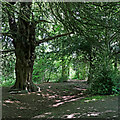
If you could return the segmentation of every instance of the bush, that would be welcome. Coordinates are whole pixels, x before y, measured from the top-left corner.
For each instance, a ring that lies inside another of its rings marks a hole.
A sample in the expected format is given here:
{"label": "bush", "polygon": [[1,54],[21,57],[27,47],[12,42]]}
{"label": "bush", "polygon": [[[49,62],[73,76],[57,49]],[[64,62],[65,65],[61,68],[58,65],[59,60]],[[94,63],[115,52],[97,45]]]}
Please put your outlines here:
{"label": "bush", "polygon": [[90,90],[92,93],[93,94],[108,95],[118,93],[120,89],[117,88],[119,88],[118,84],[120,79],[120,75],[118,75],[118,72],[114,70],[112,70],[104,67],[96,73],[94,74],[90,89]]}

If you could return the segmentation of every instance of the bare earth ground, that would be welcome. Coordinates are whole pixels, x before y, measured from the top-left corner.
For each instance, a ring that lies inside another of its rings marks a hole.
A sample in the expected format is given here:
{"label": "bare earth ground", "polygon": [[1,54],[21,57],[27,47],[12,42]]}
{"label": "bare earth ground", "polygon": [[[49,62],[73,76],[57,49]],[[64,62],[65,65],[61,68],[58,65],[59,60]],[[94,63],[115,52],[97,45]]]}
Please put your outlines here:
{"label": "bare earth ground", "polygon": [[83,99],[87,97],[87,95],[83,94],[83,90],[84,92],[88,86],[86,85],[86,81],[80,81],[76,80],[78,81],[71,81],[63,83],[44,83],[39,85],[42,91],[34,93],[18,94],[11,94],[8,92],[9,88],[7,87],[3,87],[3,106],[2,110],[3,119],[5,120],[9,118],[11,120],[14,118],[17,120],[17,118],[66,118],[117,118],[118,116],[118,97],[116,96],[108,96],[101,100],[97,100],[97,101],[93,99],[90,103],[86,100]]}

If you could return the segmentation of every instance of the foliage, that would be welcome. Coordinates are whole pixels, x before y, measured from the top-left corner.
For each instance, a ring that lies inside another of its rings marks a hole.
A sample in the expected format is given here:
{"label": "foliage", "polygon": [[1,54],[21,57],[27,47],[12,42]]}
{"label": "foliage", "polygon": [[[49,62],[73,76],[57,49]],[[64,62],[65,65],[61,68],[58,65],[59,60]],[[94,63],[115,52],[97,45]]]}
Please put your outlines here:
{"label": "foliage", "polygon": [[[0,81],[1,83],[1,85],[5,86],[3,85],[9,86],[13,85],[13,84],[15,81],[15,57],[14,53],[11,52],[11,53],[4,52],[6,53],[2,54],[2,56],[0,60],[0,61],[2,65],[1,64],[0,68],[2,71],[2,75],[1,79],[3,80]],[[6,50],[9,49],[9,50],[13,49],[13,46],[10,38],[8,37],[6,37],[2,36],[2,41],[3,39],[2,44],[2,49]]]}
{"label": "foliage", "polygon": [[[3,9],[2,26],[3,36],[2,40],[3,44],[3,50],[19,49],[18,56],[22,53],[19,59],[23,60],[27,58],[32,49],[25,49],[29,47],[35,49],[37,43],[38,47],[36,48],[35,53],[33,52],[29,58],[25,63],[32,61],[36,53],[36,59],[34,63],[33,70],[32,78],[33,82],[37,83],[46,82],[60,82],[67,81],[70,75],[75,77],[72,79],[84,79],[88,78],[91,86],[90,91],[94,94],[113,94],[118,92],[119,87],[117,86],[120,78],[117,72],[117,67],[119,59],[119,48],[120,44],[119,35],[120,26],[119,13],[119,3],[109,3],[111,4],[103,3],[55,3],[29,3],[13,3],[3,2]],[[3,64],[3,75],[2,80],[3,84],[7,83],[13,84],[15,77],[15,61],[16,59],[14,54],[8,54],[8,53],[3,56],[2,62]],[[60,38],[55,38],[51,41],[45,39],[55,35],[66,33],[67,32],[72,31],[71,35]],[[15,30],[7,24],[11,21],[9,20],[15,20],[10,24],[20,29]],[[68,73],[71,71],[68,69],[72,69],[76,72],[74,76],[73,73]],[[15,22],[17,24],[11,24]],[[33,29],[27,29],[33,27]],[[17,39],[15,38],[17,33]],[[18,44],[17,48],[15,44]],[[31,34],[32,36],[28,36]]]}
{"label": "foliage", "polygon": [[1,86],[5,87],[3,86],[8,87],[14,85],[15,81],[15,79],[10,79],[12,78],[7,77],[7,81],[6,79],[3,75],[2,78],[2,80],[0,84],[0,86]]}
{"label": "foliage", "polygon": [[109,96],[101,95],[102,96],[97,95],[96,96],[92,96],[84,98],[83,101],[86,102],[90,102],[99,100],[103,100],[103,99],[108,97]]}
{"label": "foliage", "polygon": [[102,94],[100,95],[109,94],[114,94],[118,93],[120,89],[118,89],[119,79],[120,81],[120,76],[117,74],[119,73],[109,68],[102,67],[98,69],[100,70],[95,72],[97,73],[94,73],[94,77],[93,77],[90,90],[92,94]]}

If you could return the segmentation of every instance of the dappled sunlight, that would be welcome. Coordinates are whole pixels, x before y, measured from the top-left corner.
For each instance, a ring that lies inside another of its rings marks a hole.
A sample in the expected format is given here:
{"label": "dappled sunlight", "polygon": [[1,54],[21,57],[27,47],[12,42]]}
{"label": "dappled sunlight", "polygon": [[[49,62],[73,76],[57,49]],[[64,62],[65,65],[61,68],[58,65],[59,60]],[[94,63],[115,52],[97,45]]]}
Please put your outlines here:
{"label": "dappled sunlight", "polygon": [[67,118],[73,118],[74,114],[70,114],[72,115],[68,115]]}
{"label": "dappled sunlight", "polygon": [[14,103],[14,101],[6,100],[3,102],[8,103]]}
{"label": "dappled sunlight", "polygon": [[70,112],[70,110],[65,110],[68,112]]}
{"label": "dappled sunlight", "polygon": [[60,102],[56,104],[53,104],[52,107],[57,107],[65,103],[76,101],[80,99],[83,99],[85,97],[77,97],[79,98],[74,98],[69,100],[63,101],[65,102]]}
{"label": "dappled sunlight", "polygon": [[3,106],[8,106],[5,104],[3,104]]}
{"label": "dappled sunlight", "polygon": [[48,88],[51,88],[51,86],[48,86]]}
{"label": "dappled sunlight", "polygon": [[5,100],[4,103],[20,103],[20,101],[13,101],[9,99],[7,100]]}
{"label": "dappled sunlight", "polygon": [[79,115],[81,113],[71,113],[73,114],[65,115],[64,114],[63,118],[76,118],[75,115]]}
{"label": "dappled sunlight", "polygon": [[1,34],[0,55],[1,59],[0,74],[0,93],[2,108],[0,111],[2,110],[2,116],[4,120],[8,119],[12,120],[38,118],[46,119],[53,118],[63,118],[68,119],[77,118],[109,118],[116,117],[119,112],[119,102],[118,98],[120,90],[120,24],[120,1],[108,2],[111,0],[106,0],[106,2],[90,2],[90,0],[76,2],[57,2],[53,3],[45,2],[38,2],[34,0],[22,3],[22,0],[3,0],[1,7],[3,13],[1,17],[2,22],[1,27]]}
{"label": "dappled sunlight", "polygon": [[79,98],[75,98],[68,101],[68,102],[77,101],[77,100],[85,98],[86,97],[77,97]]}
{"label": "dappled sunlight", "polygon": [[[26,96],[26,94],[18,94],[21,96]],[[29,94],[29,93],[28,92],[28,94]]]}
{"label": "dappled sunlight", "polygon": [[110,113],[115,112],[117,111],[110,110],[106,110],[105,113],[112,112]]}
{"label": "dappled sunlight", "polygon": [[49,115],[52,114],[50,113],[52,112],[48,112],[44,114]]}
{"label": "dappled sunlight", "polygon": [[49,99],[54,98],[57,96],[52,95],[54,96],[50,96],[47,98],[51,98]]}
{"label": "dappled sunlight", "polygon": [[[109,109],[105,105],[104,106],[105,102],[102,102],[104,107],[103,109],[102,106],[103,105],[99,106],[100,103],[98,103],[96,97],[91,98],[87,97],[87,95],[83,93],[86,89],[83,88],[79,89],[79,87],[76,87],[78,89],[74,89],[74,88],[79,85],[68,85],[67,87],[60,83],[60,86],[55,86],[55,84],[54,83],[54,88],[52,85],[44,87],[44,85],[41,89],[41,92],[35,92],[24,94],[15,94],[7,96],[4,100],[3,105],[4,108],[7,112],[7,108],[11,113],[11,111],[13,112],[12,115],[13,116],[20,118],[25,118],[23,117],[32,118],[44,118],[42,119],[49,118],[62,118],[66,119],[79,118],[84,118],[106,116],[111,113],[115,115],[112,116],[116,117],[117,116],[115,110]],[[105,99],[101,99],[100,101],[106,101]],[[98,109],[102,109],[103,110],[100,110]],[[81,86],[83,85],[81,84],[80,84]],[[4,114],[6,114],[5,111]],[[94,105],[95,102],[95,107]]]}
{"label": "dappled sunlight", "polygon": [[43,98],[47,98],[50,99],[55,98],[59,95],[56,94],[52,95],[49,93],[45,93],[43,94],[44,93],[38,95],[42,95]]}
{"label": "dappled sunlight", "polygon": [[45,90],[51,93],[57,93],[49,89]]}
{"label": "dappled sunlight", "polygon": [[80,91],[86,91],[88,89],[81,89],[80,87],[76,87],[72,89],[74,89]]}
{"label": "dappled sunlight", "polygon": [[65,115],[61,118],[80,118],[84,116],[85,117],[86,116],[87,117],[91,117],[89,116],[94,117],[96,117],[100,115],[100,112],[92,112],[84,113],[78,112],[80,113],[74,113],[66,115]]}
{"label": "dappled sunlight", "polygon": [[99,116],[100,114],[100,112],[89,112],[88,111],[87,116]]}
{"label": "dappled sunlight", "polygon": [[38,93],[37,95],[42,95]]}
{"label": "dappled sunlight", "polygon": [[74,96],[62,96],[62,99],[67,100],[71,99],[72,98],[76,97],[76,95],[72,95]]}
{"label": "dappled sunlight", "polygon": [[32,118],[45,118],[45,115],[39,115],[34,117]]}
{"label": "dappled sunlight", "polygon": [[86,102],[96,101],[98,99],[94,99],[90,100],[84,100],[84,102],[85,102],[88,103]]}
{"label": "dappled sunlight", "polygon": [[62,101],[60,100],[55,100],[56,103]]}
{"label": "dappled sunlight", "polygon": [[[41,115],[34,116],[33,118],[45,118],[47,114],[48,115],[51,115],[53,113],[49,112],[47,112]],[[54,117],[54,116],[53,115],[53,117]]]}
{"label": "dappled sunlight", "polygon": [[25,104],[21,104],[23,105],[21,106],[16,107],[16,109],[21,110],[38,110],[38,109],[35,105],[35,107]]}
{"label": "dappled sunlight", "polygon": [[[79,89],[81,90],[75,89],[74,89],[76,85],[75,86],[73,81],[72,85],[73,83],[72,87],[70,82],[68,87],[63,87],[61,83],[51,83],[51,85],[47,86],[46,88],[48,89],[44,89],[44,87],[41,88],[42,92],[41,90],[41,93],[37,93],[38,96],[42,96],[43,99],[47,99],[46,98],[49,100],[53,100],[56,104],[57,103],[56,105],[54,103],[53,106],[57,106],[58,106],[67,102],[70,102],[75,101],[82,98],[79,98],[79,97],[84,95],[83,91],[87,90],[83,88]],[[57,86],[52,89],[54,87],[50,86],[52,85],[56,86],[54,85],[59,85],[57,88]],[[71,88],[73,88],[72,92],[71,93]],[[46,85],[49,83],[43,83]],[[81,84],[77,84],[77,88],[79,85]],[[61,89],[61,91],[59,90],[55,90],[57,89]]]}
{"label": "dappled sunlight", "polygon": [[48,96],[49,99],[59,97],[57,96],[59,95],[56,94]]}
{"label": "dappled sunlight", "polygon": [[45,98],[45,94],[41,94],[43,98]]}
{"label": "dappled sunlight", "polygon": [[54,107],[58,107],[60,105],[64,104],[66,102],[62,102],[52,105]]}
{"label": "dappled sunlight", "polygon": [[25,107],[20,107],[18,108],[23,110],[24,109],[29,109]]}

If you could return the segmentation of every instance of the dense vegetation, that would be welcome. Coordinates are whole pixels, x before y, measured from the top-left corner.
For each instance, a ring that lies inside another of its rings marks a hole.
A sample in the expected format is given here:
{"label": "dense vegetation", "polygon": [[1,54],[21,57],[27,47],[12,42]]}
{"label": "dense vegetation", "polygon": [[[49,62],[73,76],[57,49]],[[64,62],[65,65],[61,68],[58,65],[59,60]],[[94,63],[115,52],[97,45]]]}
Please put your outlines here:
{"label": "dense vegetation", "polygon": [[1,85],[4,86],[9,86],[14,85],[13,88],[22,89],[28,88],[28,91],[36,91],[35,87],[33,83],[38,84],[45,82],[65,82],[69,79],[87,80],[88,84],[90,85],[89,92],[93,94],[111,94],[118,93],[120,89],[120,74],[119,76],[120,68],[120,6],[120,2],[108,3],[38,3],[18,3],[20,2],[13,3],[4,2],[2,7],[3,11],[2,18],[2,59],[2,72],[3,70]]}

